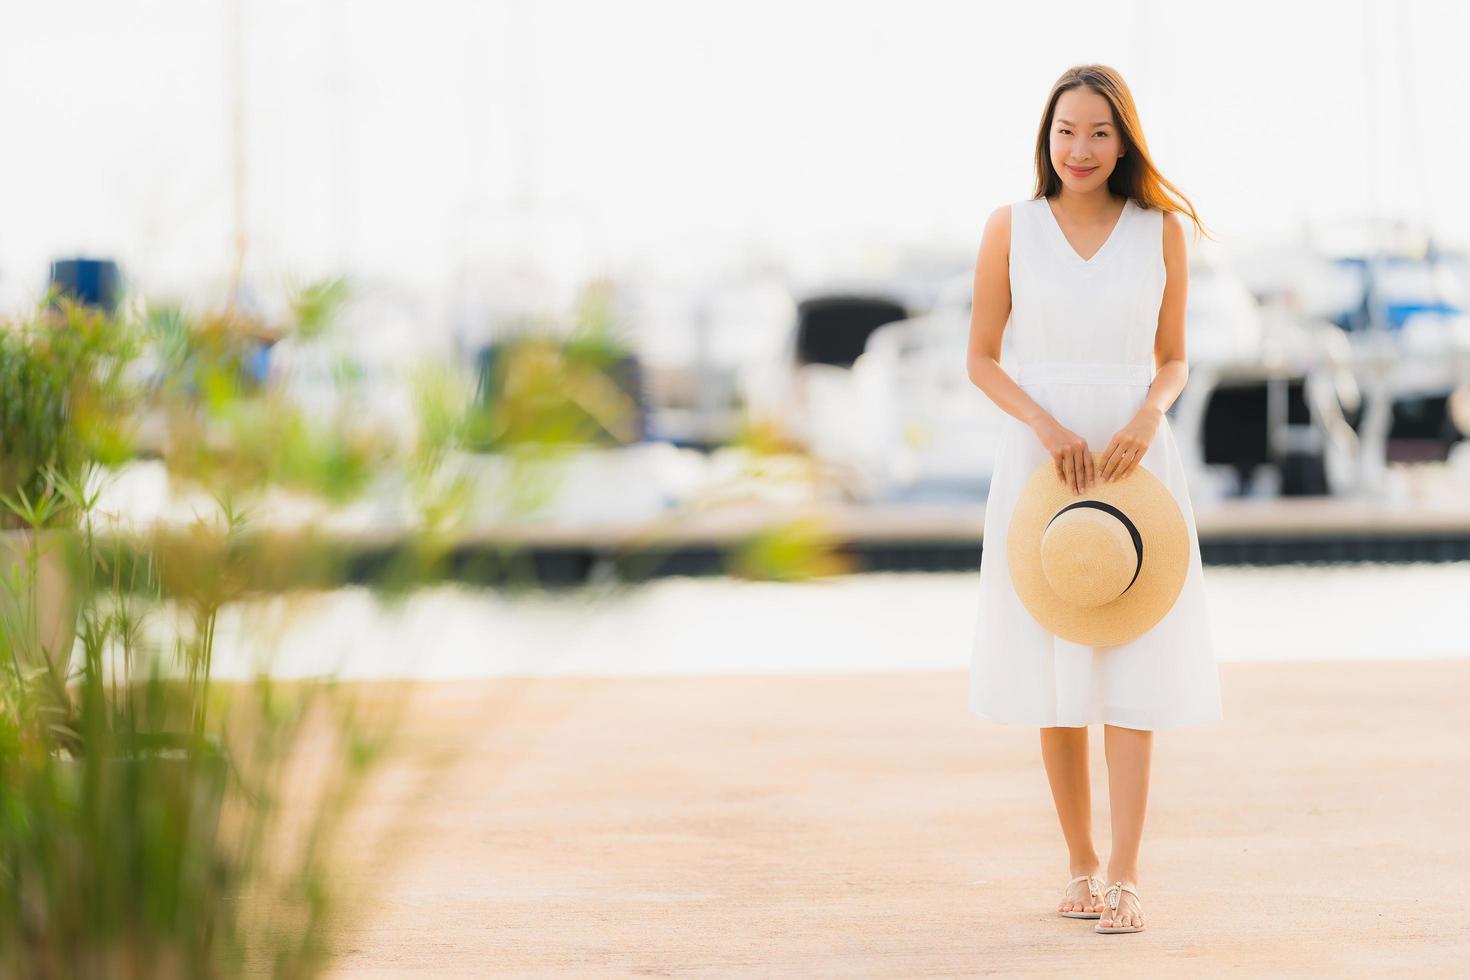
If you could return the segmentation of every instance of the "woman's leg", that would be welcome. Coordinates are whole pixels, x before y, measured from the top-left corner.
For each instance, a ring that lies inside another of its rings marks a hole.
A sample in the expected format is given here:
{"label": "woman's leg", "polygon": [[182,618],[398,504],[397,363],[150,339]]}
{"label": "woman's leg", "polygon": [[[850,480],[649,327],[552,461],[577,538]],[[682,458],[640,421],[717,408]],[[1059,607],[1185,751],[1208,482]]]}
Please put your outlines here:
{"label": "woman's leg", "polygon": [[[1112,845],[1108,867],[1107,884],[1121,881],[1137,885],[1138,880],[1138,861],[1148,793],[1153,731],[1104,725],[1105,751],[1108,768]],[[1131,895],[1125,892],[1119,905],[1117,923],[1110,922],[1110,913],[1105,910],[1101,924],[1105,927],[1112,925],[1143,925],[1141,911]]]}
{"label": "woman's leg", "polygon": [[[1084,727],[1041,727],[1040,734],[1043,758],[1058,815],[1069,852],[1070,877],[1096,873],[1099,867],[1099,859],[1093,843],[1091,828],[1091,810],[1088,756],[1088,728]],[[1082,911],[1091,909],[1087,890],[1078,886],[1080,900],[1062,903],[1060,910]]]}

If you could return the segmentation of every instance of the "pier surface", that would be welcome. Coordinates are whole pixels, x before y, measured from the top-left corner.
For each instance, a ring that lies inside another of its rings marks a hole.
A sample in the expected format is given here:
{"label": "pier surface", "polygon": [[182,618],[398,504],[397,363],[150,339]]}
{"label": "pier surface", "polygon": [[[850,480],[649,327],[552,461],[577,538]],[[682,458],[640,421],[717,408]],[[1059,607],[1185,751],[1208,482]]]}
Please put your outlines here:
{"label": "pier surface", "polygon": [[[1461,892],[1470,851],[1463,823],[1470,796],[1470,661],[1221,663],[1225,721],[1156,735],[1139,886],[1148,929],[1136,935],[1097,935],[1092,922],[1055,914],[1068,863],[1033,730],[969,717],[964,672],[609,678],[509,678],[414,686],[405,743],[457,753],[423,806],[407,817],[404,851],[386,874],[348,869],[345,885],[373,896],[339,931],[334,976],[701,976],[1452,976],[1463,971],[1470,949]],[[1095,840],[1106,868],[1109,838],[1103,727],[1091,728]],[[389,782],[369,804],[389,807]]]}

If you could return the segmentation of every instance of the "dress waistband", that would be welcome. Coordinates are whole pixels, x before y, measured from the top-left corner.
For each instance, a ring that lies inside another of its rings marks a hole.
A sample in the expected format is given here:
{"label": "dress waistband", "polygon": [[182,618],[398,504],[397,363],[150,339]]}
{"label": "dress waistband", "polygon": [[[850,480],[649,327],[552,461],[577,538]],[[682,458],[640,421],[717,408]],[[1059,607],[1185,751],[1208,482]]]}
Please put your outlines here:
{"label": "dress waistband", "polygon": [[1149,387],[1153,379],[1154,371],[1150,365],[1082,362],[1042,361],[1021,363],[1016,370],[1015,381],[1020,385],[1047,383],[1095,384],[1127,385]]}

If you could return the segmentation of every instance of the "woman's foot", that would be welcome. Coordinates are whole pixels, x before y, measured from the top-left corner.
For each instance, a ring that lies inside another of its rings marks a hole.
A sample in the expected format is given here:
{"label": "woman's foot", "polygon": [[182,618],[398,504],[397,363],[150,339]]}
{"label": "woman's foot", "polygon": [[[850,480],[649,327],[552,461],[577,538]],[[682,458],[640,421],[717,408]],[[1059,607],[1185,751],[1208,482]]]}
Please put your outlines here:
{"label": "woman's foot", "polygon": [[1103,910],[1101,880],[1094,874],[1085,877],[1078,875],[1068,884],[1058,908],[1059,913],[1080,913],[1095,916]]}
{"label": "woman's foot", "polygon": [[[1131,880],[1111,884],[1105,894],[1106,898],[1097,927],[1100,931],[1111,929],[1137,931],[1144,927],[1141,906],[1136,893],[1136,886]],[[1116,908],[1112,907],[1116,900]]]}

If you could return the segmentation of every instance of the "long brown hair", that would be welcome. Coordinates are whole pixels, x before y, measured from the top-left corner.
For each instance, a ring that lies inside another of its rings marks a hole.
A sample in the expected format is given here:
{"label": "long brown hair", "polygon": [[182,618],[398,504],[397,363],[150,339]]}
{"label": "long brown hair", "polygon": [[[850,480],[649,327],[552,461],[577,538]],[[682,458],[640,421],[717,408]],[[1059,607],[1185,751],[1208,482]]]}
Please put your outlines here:
{"label": "long brown hair", "polygon": [[[1036,144],[1036,200],[1060,192],[1061,180],[1052,165],[1049,148],[1049,135],[1056,105],[1062,93],[1078,87],[1086,87],[1108,99],[1126,151],[1107,180],[1111,193],[1131,198],[1138,206],[1186,214],[1199,232],[1209,237],[1192,203],[1178,188],[1164,177],[1151,160],[1131,93],[1118,71],[1106,65],[1088,64],[1069,68],[1053,84],[1041,122]],[[1166,189],[1179,199],[1168,196]]]}

